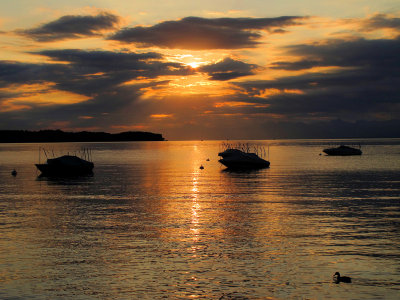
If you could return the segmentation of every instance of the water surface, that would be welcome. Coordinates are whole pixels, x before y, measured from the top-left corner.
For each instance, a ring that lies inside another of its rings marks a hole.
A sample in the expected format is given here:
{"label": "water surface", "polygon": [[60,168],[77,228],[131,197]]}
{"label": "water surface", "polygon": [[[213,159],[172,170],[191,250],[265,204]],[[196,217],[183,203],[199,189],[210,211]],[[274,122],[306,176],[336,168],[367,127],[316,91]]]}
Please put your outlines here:
{"label": "water surface", "polygon": [[[254,141],[260,145],[269,145],[270,168],[251,172],[228,172],[217,162],[221,141],[30,144],[0,144],[0,298],[5,299],[156,299],[164,298],[181,299],[218,299],[222,296],[240,299],[311,299],[397,299],[400,292],[400,139],[351,141],[362,143],[363,155],[351,157],[329,157],[321,154],[324,146],[337,141],[321,140],[294,140]],[[44,147],[55,155],[75,152],[83,147],[91,148],[95,165],[93,176],[64,179],[39,177],[34,165],[39,160],[38,147]],[[332,284],[332,274],[337,271],[353,278],[353,284]],[[16,178],[10,175],[14,167],[18,172]]]}

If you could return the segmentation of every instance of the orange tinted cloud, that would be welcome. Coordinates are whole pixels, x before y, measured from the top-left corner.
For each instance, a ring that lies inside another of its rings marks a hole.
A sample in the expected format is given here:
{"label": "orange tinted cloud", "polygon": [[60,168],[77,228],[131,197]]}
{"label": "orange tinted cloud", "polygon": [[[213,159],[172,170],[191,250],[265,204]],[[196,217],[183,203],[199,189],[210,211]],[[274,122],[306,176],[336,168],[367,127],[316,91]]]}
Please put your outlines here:
{"label": "orange tinted cloud", "polygon": [[149,128],[149,126],[147,125],[142,124],[138,124],[136,125],[112,125],[111,128],[121,130],[145,130]]}
{"label": "orange tinted cloud", "polygon": [[86,101],[91,98],[76,93],[54,89],[54,83],[44,83],[42,84],[14,84],[5,88],[0,89],[0,92],[7,93],[10,95],[7,100],[3,101],[0,107],[0,111],[8,111],[24,109],[28,109],[34,106],[40,106],[63,105],[74,104]]}
{"label": "orange tinted cloud", "polygon": [[225,107],[237,107],[250,106],[254,106],[259,108],[263,107],[267,107],[270,105],[268,104],[262,104],[256,103],[244,102],[236,101],[238,102],[232,101],[228,101],[224,102],[218,102],[214,104],[214,107],[218,108]]}
{"label": "orange tinted cloud", "polygon": [[115,30],[118,26],[120,22],[120,17],[107,12],[103,12],[95,16],[89,15],[69,15],[63,16],[56,20],[31,29],[16,30],[17,34],[33,39],[40,42],[45,42],[69,39],[75,39],[85,37],[101,36],[105,30],[106,31]]}
{"label": "orange tinted cloud", "polygon": [[[206,18],[192,17],[162,21],[154,24],[154,19],[140,19],[147,26],[136,26],[120,30],[112,18],[96,13],[85,19],[75,13],[24,31],[25,35],[16,37],[25,44],[16,48],[10,43],[7,51],[15,50],[20,56],[13,56],[14,62],[0,60],[0,126],[13,126],[17,128],[32,128],[40,120],[44,122],[41,126],[60,126],[72,128],[94,127],[129,130],[166,130],[173,127],[189,133],[196,126],[213,135],[217,130],[233,132],[226,124],[236,126],[234,132],[248,123],[249,131],[255,132],[271,119],[309,123],[351,116],[350,120],[389,120],[399,117],[396,102],[398,98],[398,38],[382,31],[398,32],[398,19],[395,15],[378,14],[356,19],[339,19],[332,16],[322,18],[284,17],[261,18],[241,17],[249,14],[234,12],[235,18]],[[83,23],[84,19],[89,23],[87,27],[73,27]],[[104,32],[112,34],[110,39],[105,39]],[[23,59],[21,53],[29,52]],[[35,55],[34,61],[29,56]]]}
{"label": "orange tinted cloud", "polygon": [[167,21],[148,27],[138,26],[131,28],[125,28],[108,38],[126,43],[133,43],[142,47],[152,47],[154,46],[162,48],[199,50],[253,48],[258,45],[262,35],[259,31],[268,31],[270,32],[279,31],[284,27],[298,25],[300,21],[306,17],[288,16],[272,18],[219,18],[211,19],[196,17],[187,17],[177,21]]}
{"label": "orange tinted cloud", "polygon": [[153,114],[149,116],[154,119],[162,119],[174,117],[173,116],[172,114]]}

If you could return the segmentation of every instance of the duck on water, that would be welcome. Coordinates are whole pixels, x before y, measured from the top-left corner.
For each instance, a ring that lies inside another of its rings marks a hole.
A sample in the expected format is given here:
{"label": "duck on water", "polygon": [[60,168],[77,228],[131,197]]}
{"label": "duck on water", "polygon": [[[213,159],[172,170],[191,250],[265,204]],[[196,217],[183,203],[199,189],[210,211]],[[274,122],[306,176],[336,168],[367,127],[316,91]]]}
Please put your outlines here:
{"label": "duck on water", "polygon": [[335,272],[335,274],[333,276],[333,281],[334,283],[339,284],[341,282],[346,283],[350,283],[352,282],[350,277],[346,276],[341,276],[339,272]]}

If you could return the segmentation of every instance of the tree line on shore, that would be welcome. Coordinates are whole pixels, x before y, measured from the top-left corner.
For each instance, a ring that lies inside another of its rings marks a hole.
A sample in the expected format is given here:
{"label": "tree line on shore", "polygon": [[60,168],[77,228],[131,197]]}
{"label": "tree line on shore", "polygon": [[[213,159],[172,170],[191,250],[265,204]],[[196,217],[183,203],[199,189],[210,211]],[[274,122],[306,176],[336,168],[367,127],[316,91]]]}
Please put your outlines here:
{"label": "tree line on shore", "polygon": [[118,133],[96,132],[80,131],[82,132],[65,132],[61,130],[42,130],[38,131],[18,130],[0,130],[0,143],[26,143],[49,142],[101,142],[124,141],[165,141],[161,134],[148,132],[134,131],[130,131]]}

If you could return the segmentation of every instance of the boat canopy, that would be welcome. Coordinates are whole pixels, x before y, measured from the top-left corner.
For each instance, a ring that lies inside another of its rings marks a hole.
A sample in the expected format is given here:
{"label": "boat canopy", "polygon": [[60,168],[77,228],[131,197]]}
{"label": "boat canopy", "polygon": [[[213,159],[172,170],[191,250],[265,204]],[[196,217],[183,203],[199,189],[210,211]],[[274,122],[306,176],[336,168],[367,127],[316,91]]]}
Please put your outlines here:
{"label": "boat canopy", "polygon": [[51,159],[47,159],[47,164],[51,165],[55,165],[72,166],[70,167],[75,166],[75,167],[92,165],[92,163],[80,158],[76,156],[66,155],[60,157]]}

